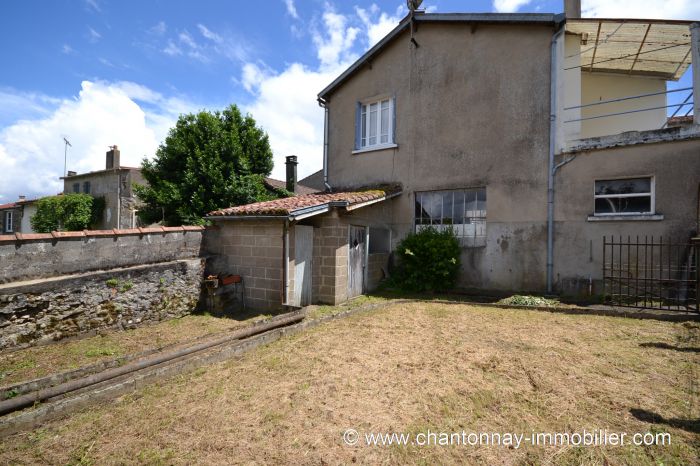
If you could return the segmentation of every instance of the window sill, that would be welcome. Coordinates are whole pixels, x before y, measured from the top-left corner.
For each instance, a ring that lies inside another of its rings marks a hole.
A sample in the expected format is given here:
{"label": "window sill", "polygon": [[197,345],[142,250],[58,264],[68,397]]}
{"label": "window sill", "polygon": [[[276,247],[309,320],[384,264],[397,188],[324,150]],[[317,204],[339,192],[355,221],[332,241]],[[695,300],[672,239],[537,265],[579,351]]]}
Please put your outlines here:
{"label": "window sill", "polygon": [[356,154],[375,151],[398,148],[398,144],[393,143],[391,144],[387,144],[377,145],[361,149],[357,149],[352,151],[352,155]]}
{"label": "window sill", "polygon": [[638,215],[592,215],[588,216],[587,221],[592,222],[610,222],[614,221],[618,222],[623,221],[659,221],[664,220],[664,216],[661,214],[640,214]]}

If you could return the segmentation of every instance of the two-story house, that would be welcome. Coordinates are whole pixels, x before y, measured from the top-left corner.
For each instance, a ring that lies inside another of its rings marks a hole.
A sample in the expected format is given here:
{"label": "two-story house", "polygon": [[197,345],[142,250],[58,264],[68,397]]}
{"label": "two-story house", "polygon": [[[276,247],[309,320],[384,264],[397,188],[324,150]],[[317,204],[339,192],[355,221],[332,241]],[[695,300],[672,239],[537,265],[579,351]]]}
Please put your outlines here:
{"label": "two-story house", "polygon": [[[700,95],[700,25],[687,21],[605,19],[583,19],[576,1],[566,2],[566,14],[445,14],[413,12],[319,94],[318,99],[326,114],[323,176],[326,193],[231,208],[212,213],[222,250],[214,269],[241,274],[248,282],[249,302],[260,307],[342,301],[374,286],[387,271],[390,253],[407,233],[427,227],[454,229],[462,245],[460,286],[485,290],[600,294],[603,275],[604,237],[649,235],[683,242],[697,231],[700,179],[700,103],[688,94]],[[692,66],[693,88],[677,90],[671,87]],[[692,123],[677,118],[668,125],[668,116],[694,115]]]}
{"label": "two-story house", "polygon": [[64,194],[79,193],[89,194],[95,197],[104,197],[105,203],[102,220],[96,229],[125,229],[139,227],[137,214],[139,206],[139,202],[133,189],[134,184],[146,185],[146,181],[141,174],[140,168],[122,166],[120,162],[120,153],[118,146],[114,145],[106,152],[105,163],[105,169],[96,171],[78,174],[70,171],[63,179],[64,183]]}

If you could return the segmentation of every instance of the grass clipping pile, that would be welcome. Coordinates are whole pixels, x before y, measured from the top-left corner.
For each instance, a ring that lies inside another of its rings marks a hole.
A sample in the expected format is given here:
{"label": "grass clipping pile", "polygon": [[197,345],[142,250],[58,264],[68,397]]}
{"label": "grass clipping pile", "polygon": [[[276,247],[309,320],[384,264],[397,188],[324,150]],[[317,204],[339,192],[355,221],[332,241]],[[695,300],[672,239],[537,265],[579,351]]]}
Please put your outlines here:
{"label": "grass clipping pile", "polygon": [[[698,379],[698,325],[593,316],[551,314],[531,311],[484,308],[465,304],[415,303],[400,304],[331,322],[250,352],[241,358],[210,366],[46,425],[37,430],[4,439],[0,445],[0,463],[115,463],[216,464],[238,462],[339,464],[358,463],[623,464],[691,464],[700,457]],[[343,444],[342,433],[351,427],[360,433],[383,432],[565,432],[600,429],[622,432],[670,432],[671,446],[577,447],[417,446],[387,447]]]}

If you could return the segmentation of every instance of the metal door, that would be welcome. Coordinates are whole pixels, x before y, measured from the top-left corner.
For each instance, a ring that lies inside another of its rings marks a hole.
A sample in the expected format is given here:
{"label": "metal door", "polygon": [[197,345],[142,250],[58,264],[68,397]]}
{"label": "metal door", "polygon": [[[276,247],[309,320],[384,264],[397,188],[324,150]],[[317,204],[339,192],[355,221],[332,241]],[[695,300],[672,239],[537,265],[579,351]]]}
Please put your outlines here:
{"label": "metal door", "polygon": [[308,226],[294,225],[295,263],[295,274],[292,304],[298,306],[305,306],[311,304],[312,286],[312,261],[313,239],[313,226]]}
{"label": "metal door", "polygon": [[349,266],[348,289],[348,297],[350,298],[361,295],[364,289],[364,283],[366,252],[366,228],[358,226],[350,226],[349,233],[349,245],[348,260]]}

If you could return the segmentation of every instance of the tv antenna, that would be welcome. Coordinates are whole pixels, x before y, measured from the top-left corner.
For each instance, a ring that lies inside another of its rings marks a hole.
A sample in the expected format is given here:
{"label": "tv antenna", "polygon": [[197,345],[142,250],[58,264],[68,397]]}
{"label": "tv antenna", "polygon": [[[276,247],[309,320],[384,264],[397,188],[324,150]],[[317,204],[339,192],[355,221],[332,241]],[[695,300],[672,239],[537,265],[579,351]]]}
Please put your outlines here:
{"label": "tv antenna", "polygon": [[65,144],[64,147],[64,178],[67,174],[67,150],[69,146],[72,147],[72,145],[67,138],[67,136],[63,136],[63,140]]}
{"label": "tv antenna", "polygon": [[420,46],[415,39],[414,36],[415,23],[414,16],[415,18],[415,13],[419,8],[422,3],[422,0],[406,0],[406,3],[409,10],[410,30],[410,41],[416,48]]}

